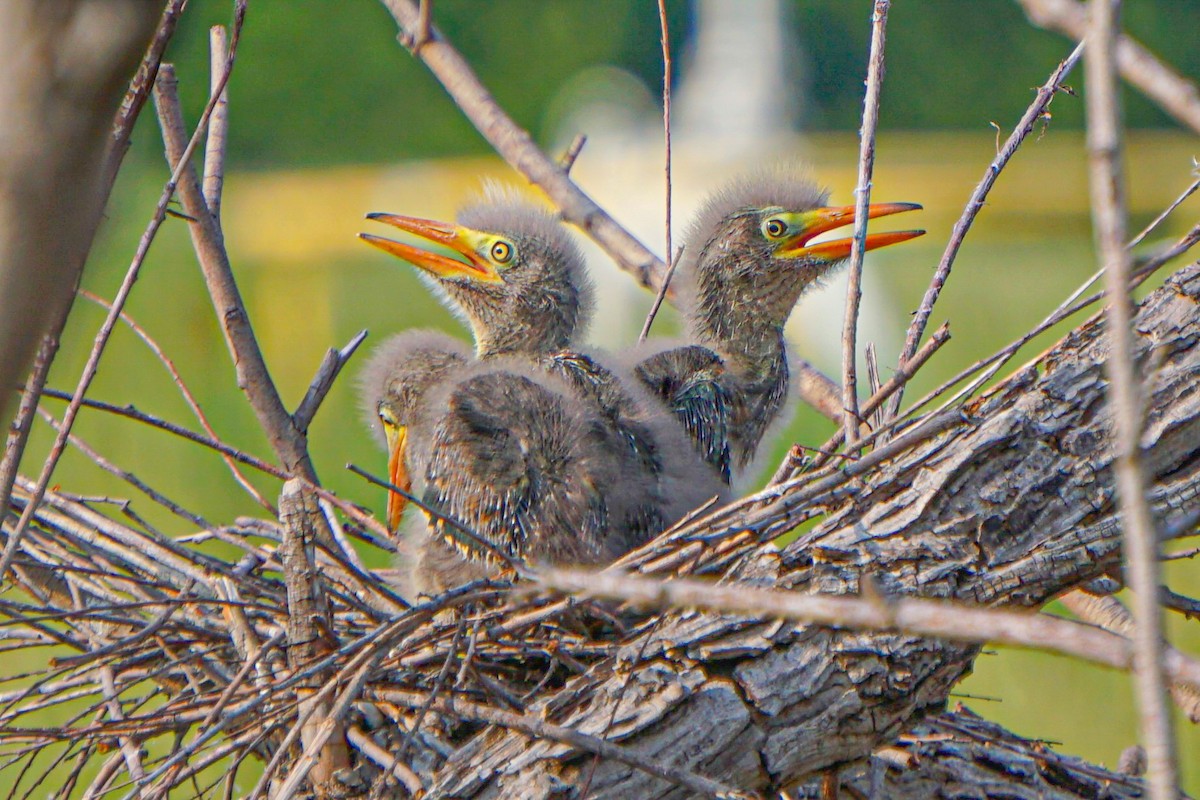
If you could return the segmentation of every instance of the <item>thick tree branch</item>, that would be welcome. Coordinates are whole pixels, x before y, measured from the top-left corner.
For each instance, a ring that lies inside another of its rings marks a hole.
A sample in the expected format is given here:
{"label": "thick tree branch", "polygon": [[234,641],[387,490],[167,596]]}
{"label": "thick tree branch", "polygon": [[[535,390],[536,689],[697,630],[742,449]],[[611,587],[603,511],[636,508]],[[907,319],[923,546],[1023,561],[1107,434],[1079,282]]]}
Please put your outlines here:
{"label": "thick tree branch", "polygon": [[[1121,515],[1114,507],[1113,430],[1106,408],[1105,324],[1094,317],[1021,373],[961,409],[962,421],[932,437],[916,437],[864,470],[855,462],[829,474],[823,491],[796,481],[686,524],[623,562],[623,570],[728,575],[723,581],[838,594],[859,593],[868,579],[888,596],[917,596],[1036,608],[1067,589],[1108,572],[1119,564]],[[893,633],[860,633],[811,625],[761,621],[735,614],[670,613],[652,630],[625,643],[613,661],[569,682],[561,691],[537,700],[529,710],[550,714],[555,724],[601,731],[630,669],[640,676],[638,704],[655,710],[621,727],[621,740],[649,753],[688,740],[690,768],[723,778],[741,790],[770,791],[864,757],[876,747],[887,744],[922,712],[939,708],[978,652],[975,647]],[[1193,390],[1200,355],[1200,265],[1186,268],[1144,302],[1134,325],[1139,360],[1155,351],[1159,366],[1148,408],[1144,444],[1155,512],[1165,522],[1184,517],[1200,505],[1200,399]],[[551,745],[491,729],[464,745],[432,784],[435,790],[462,797],[514,797],[505,787],[535,786],[548,769],[568,779],[579,763]],[[604,761],[595,776],[596,797],[641,796],[657,790],[636,771]],[[827,519],[775,557],[768,548],[749,560],[734,557],[748,542],[769,539],[810,515],[813,504],[825,505]],[[840,471],[856,485],[851,493],[834,492]],[[571,698],[589,697],[586,709],[571,704]]]}

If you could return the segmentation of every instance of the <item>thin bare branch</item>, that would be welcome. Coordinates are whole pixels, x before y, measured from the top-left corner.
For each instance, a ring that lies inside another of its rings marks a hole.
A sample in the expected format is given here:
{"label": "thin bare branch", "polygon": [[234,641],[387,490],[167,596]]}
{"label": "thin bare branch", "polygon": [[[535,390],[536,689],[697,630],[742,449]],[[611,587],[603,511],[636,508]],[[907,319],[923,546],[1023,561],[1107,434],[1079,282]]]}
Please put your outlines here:
{"label": "thin bare branch", "polygon": [[224,242],[205,202],[200,182],[189,160],[176,161],[184,153],[185,128],[177,94],[174,70],[164,64],[155,90],[163,136],[170,162],[181,164],[178,189],[185,211],[193,218],[189,225],[194,247],[235,367],[238,385],[246,395],[274,451],[289,472],[312,483],[318,482],[307,451],[306,439],[284,407],[264,360],[235,280]]}
{"label": "thin bare branch", "polygon": [[367,330],[362,330],[345,346],[340,350],[329,348],[303,399],[292,416],[296,428],[302,433],[306,432],[313,418],[340,372],[367,336]]}
{"label": "thin bare branch", "polygon": [[203,193],[210,212],[216,223],[220,226],[226,145],[228,132],[228,91],[222,80],[226,60],[228,56],[226,28],[218,24],[210,29],[210,91],[217,97],[211,117],[206,140],[203,176]]}
{"label": "thin bare branch", "polygon": [[1158,537],[1146,497],[1147,479],[1142,465],[1141,442],[1144,415],[1134,351],[1133,304],[1129,289],[1133,261],[1126,246],[1127,217],[1122,159],[1121,127],[1115,63],[1115,53],[1120,4],[1111,0],[1092,0],[1090,7],[1089,46],[1085,62],[1087,86],[1086,105],[1092,214],[1098,253],[1105,270],[1108,334],[1111,349],[1106,367],[1112,383],[1107,403],[1114,422],[1116,459],[1114,467],[1119,505],[1123,520],[1126,575],[1132,591],[1135,626],[1133,636],[1138,708],[1143,745],[1147,753],[1150,797],[1154,800],[1174,800],[1178,793],[1173,731],[1167,706],[1158,553]]}
{"label": "thin bare branch", "polygon": [[[1116,63],[1122,77],[1153,101],[1168,114],[1193,131],[1200,134],[1200,90],[1195,83],[1186,79],[1127,34],[1118,33],[1116,44]],[[1088,34],[1087,6],[1075,0],[1018,0],[1034,25],[1059,32],[1077,41],[1082,41]]]}
{"label": "thin bare branch", "polygon": [[649,310],[638,338],[639,343],[645,342],[664,300],[679,262],[684,250],[682,245],[665,276],[663,281]]}
{"label": "thin bare branch", "polygon": [[[909,327],[899,360],[903,364],[916,352],[934,306],[949,275],[960,248],[969,230],[1001,172],[1027,137],[1031,133],[1059,90],[1061,83],[1074,67],[1082,55],[1084,45],[1080,44],[1057,66],[1048,79],[1039,89],[1035,97],[974,190],[953,230],[952,234],[929,286]],[[898,413],[904,395],[902,390],[893,396],[887,417],[893,419]]]}
{"label": "thin bare branch", "polygon": [[[124,157],[128,150],[133,127],[151,91],[163,53],[173,35],[186,0],[170,0],[165,7],[154,36],[141,63],[128,88],[113,123],[109,147],[105,160],[100,203],[106,205]],[[7,508],[14,479],[24,452],[39,397],[60,344],[61,336],[75,298],[73,291],[66,304],[59,314],[50,320],[41,341],[31,374],[23,392],[18,412],[7,437],[3,459],[0,463],[0,509]],[[77,287],[85,259],[81,259],[72,281]]]}
{"label": "thin bare branch", "polygon": [[587,141],[587,136],[581,133],[576,135],[566,150],[559,159],[559,164],[565,172],[569,173],[580,154]]}
{"label": "thin bare branch", "polygon": [[[672,195],[671,98],[672,64],[666,6],[665,0],[658,0],[658,7],[663,65],[663,86],[662,91],[663,107],[664,159],[664,201],[665,221],[664,232],[665,240],[664,259],[671,263],[673,251],[672,236]],[[659,293],[660,298],[667,292],[671,269],[663,278],[663,286]],[[648,329],[648,323],[640,340],[644,341]],[[661,304],[661,298],[657,302]]]}
{"label": "thin bare branch", "polygon": [[[96,374],[99,362],[119,316],[139,275],[150,246],[166,216],[166,210],[180,177],[190,166],[190,158],[213,110],[214,103],[211,99],[192,138],[185,143],[180,141],[176,159],[167,159],[173,167],[171,178],[164,187],[154,214],[141,238],[132,262],[113,301],[112,307],[96,337],[94,345],[80,378],[72,400],[63,416],[58,434],[44,463],[32,501],[28,504],[12,533],[0,558],[0,582],[4,578],[21,540],[60,459],[83,397]],[[230,73],[245,11],[245,0],[238,0],[234,33],[223,81],[227,82]]]}
{"label": "thin bare branch", "polygon": [[[1110,595],[1093,594],[1083,590],[1075,590],[1060,597],[1059,601],[1076,616],[1085,622],[1098,626],[1129,639],[1132,637],[1135,628],[1132,615],[1120,600]],[[1177,707],[1194,723],[1200,723],[1200,690],[1184,684],[1173,684],[1170,690]],[[1169,643],[1164,647],[1168,651],[1176,651]]]}
{"label": "thin bare branch", "polygon": [[875,0],[872,18],[872,30],[860,141],[857,184],[855,191],[855,220],[848,274],[847,291],[842,338],[842,374],[843,436],[848,448],[852,448],[859,437],[858,429],[861,422],[857,392],[857,326],[862,293],[861,282],[867,225],[867,208],[870,202],[875,152],[875,142],[885,64],[886,29],[890,0]]}
{"label": "thin bare branch", "polygon": [[[149,348],[168,372],[193,414],[206,432],[214,440],[218,440],[218,436],[192,393],[183,380],[175,365],[149,333],[123,310],[119,316]],[[231,456],[222,454],[223,459],[229,467],[235,479],[255,501],[273,516],[277,516],[277,510],[242,473]],[[111,310],[112,305],[102,298],[84,289],[80,289],[78,294],[106,309]]]}
{"label": "thin bare branch", "polygon": [[[536,581],[544,588],[584,598],[620,600],[647,609],[693,608],[708,612],[746,615],[758,619],[775,618],[864,630],[899,631],[915,635],[974,642],[993,642],[1063,654],[1122,670],[1135,670],[1136,646],[1119,635],[1074,621],[1025,611],[982,607],[945,601],[908,597],[883,597],[875,588],[859,597],[824,594],[800,594],[783,590],[754,588],[746,585],[726,586],[690,579],[660,580],[630,575],[611,569],[599,572],[569,569],[552,569],[539,574]],[[1200,690],[1200,662],[1177,651],[1163,662],[1173,681]]]}

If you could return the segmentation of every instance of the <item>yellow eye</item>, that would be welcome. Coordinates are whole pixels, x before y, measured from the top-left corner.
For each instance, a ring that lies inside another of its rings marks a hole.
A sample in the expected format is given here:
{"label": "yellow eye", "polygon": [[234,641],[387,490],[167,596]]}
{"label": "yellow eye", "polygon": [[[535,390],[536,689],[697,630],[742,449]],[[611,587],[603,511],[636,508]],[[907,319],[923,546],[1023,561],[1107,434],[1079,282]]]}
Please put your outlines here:
{"label": "yellow eye", "polygon": [[506,264],[513,258],[514,252],[512,245],[506,241],[498,240],[492,244],[490,251],[490,256],[492,260],[499,264]]}
{"label": "yellow eye", "polygon": [[782,237],[788,232],[788,226],[784,220],[776,217],[765,220],[762,226],[763,233],[770,239],[777,239]]}

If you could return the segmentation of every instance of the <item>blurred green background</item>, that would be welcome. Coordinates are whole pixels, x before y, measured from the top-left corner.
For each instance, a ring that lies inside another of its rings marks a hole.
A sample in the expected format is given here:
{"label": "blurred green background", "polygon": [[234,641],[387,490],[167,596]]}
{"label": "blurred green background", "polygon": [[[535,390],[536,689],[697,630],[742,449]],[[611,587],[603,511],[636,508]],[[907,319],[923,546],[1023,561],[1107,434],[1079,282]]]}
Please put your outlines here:
{"label": "blurred green background", "polygon": [[[367,350],[388,333],[420,325],[465,332],[404,266],[355,242],[365,211],[382,210],[445,218],[487,178],[523,185],[489,150],[431,76],[395,42],[395,25],[379,3],[252,1],[230,91],[230,145],[224,211],[226,237],[260,342],[289,407],[297,404],[325,350],[368,328]],[[1070,43],[1029,26],[1015,2],[924,0],[894,5],[888,31],[888,64],[873,198],[923,202],[926,238],[872,255],[866,276],[863,338],[876,342],[886,372],[961,208],[996,151],[995,122],[1006,135]],[[866,0],[818,0],[790,3],[755,0],[738,3],[668,3],[677,70],[676,235],[704,192],[745,167],[766,161],[806,161],[839,202],[852,202],[871,3]],[[514,117],[553,153],[579,132],[590,136],[574,173],[585,189],[662,253],[661,59],[656,3],[509,0],[487,3],[438,0],[435,19]],[[910,400],[1031,328],[1093,271],[1080,97],[1059,95],[1048,119],[1006,170],[963,249],[932,323],[950,320],[954,338],[913,383]],[[981,658],[962,690],[975,710],[1024,734],[1060,742],[1063,750],[1113,767],[1121,750],[1137,739],[1128,677],[1060,658],[1003,649]],[[170,218],[160,234],[127,309],[174,361],[222,439],[270,460],[270,453],[239,390],[181,221]],[[85,411],[76,430],[92,446],[175,500],[217,522],[259,512],[216,455],[127,421]],[[147,109],[84,280],[88,289],[111,298],[167,177],[155,120]],[[1126,92],[1129,191],[1134,228],[1146,223],[1188,184],[1198,141],[1133,92]],[[322,480],[343,496],[381,511],[384,496],[342,468],[348,460],[381,473],[385,459],[365,431],[355,397],[353,361],[311,427],[312,451]],[[91,397],[141,409],[199,430],[166,372],[132,332],[121,326],[107,352]],[[1128,3],[1126,27],[1185,76],[1200,76],[1200,52],[1191,33],[1200,29],[1200,4],[1186,0]],[[209,25],[228,22],[230,2],[192,0],[167,57],[178,65],[185,108],[194,122],[206,98]],[[592,250],[602,300],[592,341],[614,349],[633,342],[651,298]],[[798,351],[835,374],[843,294],[834,284],[803,302],[788,331]],[[103,311],[80,300],[50,385],[73,389]],[[70,450],[54,478],[65,491],[126,497],[131,490]],[[764,462],[768,471],[791,441],[820,444],[833,426],[803,408]],[[1181,721],[1180,755],[1189,791],[1200,792],[1200,734]],[[1143,250],[1177,237],[1194,224],[1200,205],[1193,197],[1152,236]],[[743,64],[729,94],[696,89],[707,56],[718,75],[725,64]],[[1172,618],[1170,635],[1185,650],[1200,653],[1200,624]],[[138,495],[133,507],[171,532],[188,533],[187,526]],[[36,474],[51,437],[40,422],[22,471]],[[1168,568],[1170,582],[1194,593],[1200,571],[1189,561]],[[714,101],[765,97],[760,118]],[[1080,317],[1031,344],[1015,363],[1033,358]],[[709,46],[726,36],[751,48],[723,54]],[[678,332],[678,320],[668,310],[655,325],[659,334]],[[268,498],[280,487],[246,470]],[[731,6],[747,30],[725,25]],[[1067,83],[1082,85],[1082,68]],[[387,558],[363,552],[377,566]]]}

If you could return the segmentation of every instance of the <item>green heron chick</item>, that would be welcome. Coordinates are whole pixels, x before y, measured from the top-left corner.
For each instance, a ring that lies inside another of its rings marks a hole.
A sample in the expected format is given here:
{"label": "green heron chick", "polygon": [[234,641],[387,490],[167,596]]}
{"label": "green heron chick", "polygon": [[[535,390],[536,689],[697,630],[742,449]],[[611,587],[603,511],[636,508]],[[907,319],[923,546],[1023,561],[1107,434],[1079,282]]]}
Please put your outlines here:
{"label": "green heron chick", "polygon": [[632,541],[645,541],[710,497],[723,495],[724,488],[717,476],[695,457],[692,447],[671,419],[642,389],[603,357],[571,347],[591,312],[591,289],[578,248],[555,218],[544,210],[512,198],[494,195],[460,212],[458,225],[389,214],[372,214],[368,217],[449,247],[460,259],[375,236],[361,234],[368,243],[414,264],[433,279],[452,307],[466,318],[475,337],[477,355],[484,361],[506,355],[524,358],[568,383],[597,419],[590,435],[626,473],[642,475],[643,481],[629,483],[618,507],[613,510],[613,530]]}
{"label": "green heron chick", "polygon": [[[385,435],[389,451],[389,478],[394,484],[418,496],[433,513],[428,525],[407,531],[404,544],[411,563],[411,589],[429,594],[489,574],[497,565],[496,550],[506,557],[537,562],[590,564],[612,559],[634,546],[609,524],[609,497],[621,498],[625,479],[588,431],[593,424],[564,383],[510,357],[471,364],[463,347],[448,336],[419,331],[393,337],[375,350],[361,377],[362,396],[371,426]],[[389,526],[396,527],[404,507],[402,495],[389,493]],[[455,521],[483,541],[477,541],[462,533]]]}
{"label": "green heron chick", "polygon": [[446,299],[450,308],[463,316],[472,330],[479,359],[508,354],[545,355],[567,349],[587,324],[593,306],[592,289],[579,248],[554,217],[542,209],[501,192],[492,191],[482,200],[460,210],[457,224],[384,213],[370,213],[367,218],[382,222],[453,250],[461,259],[369,234],[359,234],[363,240],[418,267]]}
{"label": "green heron chick", "polygon": [[[689,340],[712,350],[725,364],[731,404],[728,432],[733,465],[738,470],[748,467],[770,423],[779,417],[788,396],[789,380],[784,325],[801,295],[850,257],[851,238],[812,243],[818,235],[855,222],[854,206],[827,206],[828,193],[806,179],[781,170],[754,174],[737,180],[708,199],[691,225],[677,272],[679,292],[688,322]],[[870,250],[915,238],[925,231],[909,230],[866,235],[865,248]],[[868,205],[868,219],[919,209],[920,205],[910,203],[881,203]],[[651,362],[647,367],[671,367]]]}

